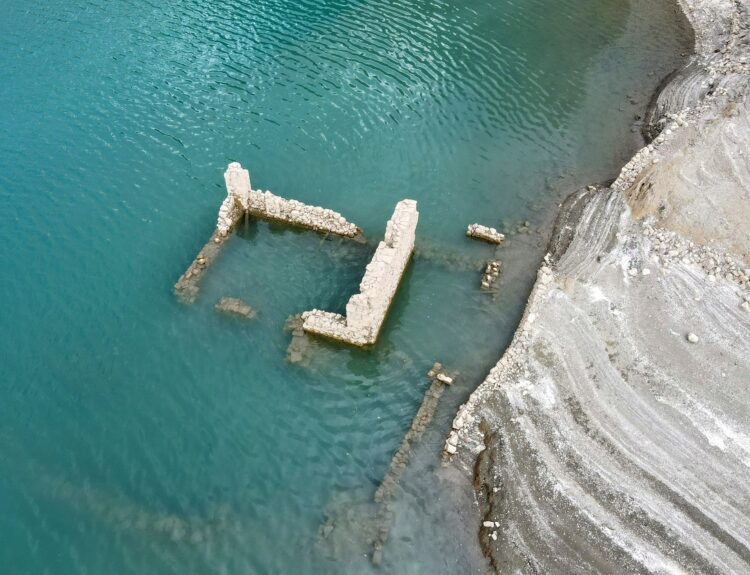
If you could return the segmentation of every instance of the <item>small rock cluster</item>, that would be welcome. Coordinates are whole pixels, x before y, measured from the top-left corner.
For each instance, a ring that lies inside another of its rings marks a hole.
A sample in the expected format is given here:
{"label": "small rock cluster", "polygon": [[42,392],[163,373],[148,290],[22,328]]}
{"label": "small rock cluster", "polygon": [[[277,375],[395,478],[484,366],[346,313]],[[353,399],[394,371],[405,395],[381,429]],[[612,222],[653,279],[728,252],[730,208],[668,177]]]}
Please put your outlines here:
{"label": "small rock cluster", "polygon": [[481,286],[483,290],[492,290],[495,286],[500,274],[501,266],[501,262],[496,260],[487,262],[481,280]]}
{"label": "small rock cluster", "polygon": [[[750,301],[750,268],[744,268],[741,263],[729,256],[721,254],[706,245],[698,245],[693,242],[683,238],[674,232],[654,227],[647,223],[643,228],[643,235],[648,239],[653,256],[663,268],[668,268],[671,262],[678,261],[684,264],[694,264],[699,266],[705,271],[709,282],[714,282],[721,278],[738,284],[744,293],[742,305]],[[750,303],[745,307],[750,308]]]}
{"label": "small rock cluster", "polygon": [[426,375],[435,382],[436,381],[446,385],[453,385],[453,378],[444,370],[443,365],[436,361]]}
{"label": "small rock cluster", "polygon": [[474,421],[474,417],[470,414],[466,404],[462,405],[452,423],[452,429],[448,436],[444,446],[444,457],[450,457],[456,453],[459,440],[459,433],[464,427]]}
{"label": "small rock cluster", "polygon": [[254,309],[239,298],[225,297],[219,300],[215,306],[217,311],[245,318],[246,319],[253,319],[256,317],[256,313]]}
{"label": "small rock cluster", "polygon": [[497,530],[502,525],[498,522],[485,520],[482,524],[482,528],[488,530],[492,530],[489,532],[489,536],[493,541],[497,541],[498,536],[497,534]]}
{"label": "small rock cluster", "polygon": [[476,223],[468,226],[466,234],[469,237],[486,241],[490,243],[501,244],[505,239],[504,234],[500,233],[494,228],[484,226]]}

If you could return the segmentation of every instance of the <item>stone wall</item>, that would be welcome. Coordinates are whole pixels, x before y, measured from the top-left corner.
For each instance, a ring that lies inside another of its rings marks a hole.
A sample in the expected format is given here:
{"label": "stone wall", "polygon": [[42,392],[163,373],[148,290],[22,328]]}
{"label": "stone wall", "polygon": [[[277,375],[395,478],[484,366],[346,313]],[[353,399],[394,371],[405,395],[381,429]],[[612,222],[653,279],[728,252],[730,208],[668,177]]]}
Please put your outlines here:
{"label": "stone wall", "polygon": [[210,266],[218,256],[225,240],[240,221],[247,214],[325,233],[331,233],[347,237],[358,237],[361,232],[357,226],[349,222],[339,213],[329,209],[304,204],[295,200],[289,200],[276,196],[272,193],[252,190],[249,171],[243,168],[239,162],[230,163],[224,175],[227,191],[227,195],[219,209],[216,228],[211,237],[175,285],[175,292],[181,300],[187,303],[194,302],[199,292],[198,284]]}
{"label": "stone wall", "polygon": [[416,202],[412,200],[403,200],[397,204],[393,215],[387,224],[384,240],[380,242],[360,284],[360,292],[351,297],[346,307],[346,316],[318,310],[307,311],[303,315],[305,331],[321,335],[356,345],[363,346],[375,343],[389,307],[392,302],[403,274],[414,249],[415,234],[419,216]]}
{"label": "stone wall", "polygon": [[326,233],[331,233],[347,237],[354,237],[360,234],[359,227],[347,221],[339,212],[316,206],[310,206],[295,200],[290,200],[277,196],[270,192],[252,189],[248,170],[242,168],[241,163],[230,163],[225,174],[225,179],[228,195],[220,210],[218,228],[227,227],[232,220],[232,214],[237,210],[242,210],[251,215],[265,219],[280,221],[292,225]]}

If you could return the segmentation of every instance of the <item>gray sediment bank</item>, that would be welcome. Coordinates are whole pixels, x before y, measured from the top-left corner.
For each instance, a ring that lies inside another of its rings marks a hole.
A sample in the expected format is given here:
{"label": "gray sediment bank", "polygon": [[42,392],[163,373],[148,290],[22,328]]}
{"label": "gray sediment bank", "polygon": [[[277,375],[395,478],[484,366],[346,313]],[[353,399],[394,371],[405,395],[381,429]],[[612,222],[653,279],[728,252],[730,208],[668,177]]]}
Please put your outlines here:
{"label": "gray sediment bank", "polygon": [[650,143],[634,156],[611,186],[580,189],[565,202],[552,242],[512,344],[458,413],[446,445],[446,457],[472,477],[484,518],[478,528],[481,547],[499,573],[750,573],[750,360],[750,187],[748,90],[750,0],[678,0],[695,33],[695,55],[664,85],[647,116]]}

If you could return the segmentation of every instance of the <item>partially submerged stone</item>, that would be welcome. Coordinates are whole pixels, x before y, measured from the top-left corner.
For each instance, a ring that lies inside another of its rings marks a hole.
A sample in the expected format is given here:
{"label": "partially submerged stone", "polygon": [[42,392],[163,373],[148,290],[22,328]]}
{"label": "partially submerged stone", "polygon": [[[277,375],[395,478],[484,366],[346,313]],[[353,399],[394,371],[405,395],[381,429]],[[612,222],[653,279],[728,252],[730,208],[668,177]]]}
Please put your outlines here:
{"label": "partially submerged stone", "polygon": [[413,252],[418,218],[417,203],[413,200],[402,200],[397,204],[392,217],[387,223],[385,237],[380,243],[371,261],[367,266],[364,276],[360,284],[360,293],[353,295],[346,306],[346,316],[316,309],[302,313],[304,331],[359,346],[374,345],[404,272]]}
{"label": "partially submerged stone", "polygon": [[215,306],[215,309],[220,312],[242,317],[246,319],[252,319],[256,317],[256,313],[254,309],[239,298],[224,297],[219,300]]}
{"label": "partially submerged stone", "polygon": [[361,231],[357,226],[349,222],[339,213],[329,209],[304,204],[295,200],[287,200],[271,193],[252,189],[249,172],[238,163],[230,163],[224,175],[227,194],[219,209],[216,228],[208,242],[175,285],[175,291],[182,301],[189,303],[194,302],[199,292],[198,284],[207,269],[216,257],[227,238],[246,215],[277,221],[327,234],[329,233],[356,239],[361,236]]}
{"label": "partially submerged stone", "polygon": [[501,244],[505,239],[504,234],[500,233],[494,228],[489,227],[474,223],[468,226],[466,234],[469,237],[486,241],[490,243]]}
{"label": "partially submerged stone", "polygon": [[306,354],[309,349],[310,345],[308,338],[303,329],[303,321],[301,315],[297,314],[288,318],[285,323],[285,330],[292,332],[291,340],[287,349],[287,360],[291,363],[298,364],[303,362]]}
{"label": "partially submerged stone", "polygon": [[499,277],[502,263],[496,260],[488,261],[485,267],[481,281],[481,288],[488,291],[493,289]]}
{"label": "partially submerged stone", "polygon": [[378,505],[377,520],[379,524],[378,534],[373,543],[373,554],[372,559],[374,564],[379,564],[382,558],[382,551],[389,537],[392,514],[389,510],[390,503],[392,499],[400,477],[407,467],[411,453],[416,443],[422,436],[432,420],[445,389],[446,383],[441,381],[441,377],[451,379],[444,371],[441,364],[435,363],[428,373],[432,382],[426,392],[423,400],[399,448],[392,458],[391,463],[381,483],[375,493],[374,498]]}
{"label": "partially submerged stone", "polygon": [[[296,226],[306,228],[325,233],[330,233],[352,238],[361,234],[360,229],[336,211],[316,206],[311,206],[295,200],[289,200],[275,195],[269,191],[253,190],[250,182],[249,171],[243,168],[239,162],[229,163],[225,176],[228,195],[222,207],[230,219],[236,208],[256,217],[287,223]],[[221,210],[218,224],[223,225]]]}
{"label": "partially submerged stone", "polygon": [[225,236],[220,233],[217,229],[195,258],[188,268],[178,280],[174,287],[175,292],[181,301],[185,303],[193,303],[197,297],[199,290],[199,282],[207,270],[219,255]]}

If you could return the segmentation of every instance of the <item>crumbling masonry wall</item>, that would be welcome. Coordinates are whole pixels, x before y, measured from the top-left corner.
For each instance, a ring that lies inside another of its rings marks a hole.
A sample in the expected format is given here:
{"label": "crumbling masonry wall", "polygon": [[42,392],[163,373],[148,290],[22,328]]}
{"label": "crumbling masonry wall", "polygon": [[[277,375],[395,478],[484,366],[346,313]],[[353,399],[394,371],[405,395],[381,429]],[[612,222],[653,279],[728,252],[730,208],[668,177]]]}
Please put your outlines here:
{"label": "crumbling masonry wall", "polygon": [[284,199],[266,191],[252,190],[249,172],[238,163],[230,163],[224,175],[227,191],[227,195],[220,207],[215,231],[188,268],[175,285],[175,292],[182,301],[189,303],[195,301],[199,291],[198,283],[220,252],[224,242],[231,232],[246,214],[265,219],[273,220],[324,233],[330,233],[347,237],[355,237],[361,234],[360,229],[333,210],[307,205],[297,201]]}
{"label": "crumbling masonry wall", "polygon": [[346,316],[319,310],[314,310],[303,313],[303,327],[305,331],[360,346],[369,345],[375,343],[399,284],[414,249],[415,235],[419,215],[415,200],[403,200],[397,204],[394,212],[386,227],[385,238],[380,243],[371,261],[368,265],[360,285],[360,293],[353,295],[346,306]]}

